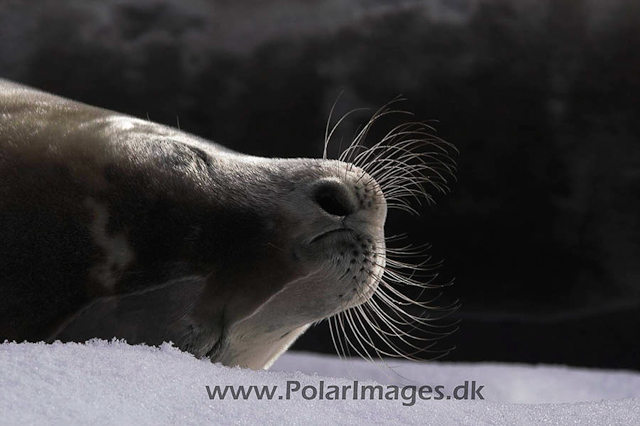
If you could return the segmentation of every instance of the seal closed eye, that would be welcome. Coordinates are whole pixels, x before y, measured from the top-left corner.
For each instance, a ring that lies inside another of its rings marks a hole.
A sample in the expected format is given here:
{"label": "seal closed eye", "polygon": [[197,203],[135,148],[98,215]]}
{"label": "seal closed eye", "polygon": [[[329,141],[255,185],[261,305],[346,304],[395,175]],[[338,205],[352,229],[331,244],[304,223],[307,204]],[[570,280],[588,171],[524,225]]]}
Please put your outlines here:
{"label": "seal closed eye", "polygon": [[[339,159],[271,159],[242,155],[175,129],[71,101],[0,79],[0,292],[0,339],[39,341],[84,341],[91,338],[122,338],[131,343],[159,344],[169,340],[183,350],[228,365],[266,369],[311,323],[369,306],[385,324],[392,318],[377,306],[372,295],[397,308],[390,283],[395,280],[412,285],[412,279],[390,272],[384,233],[387,207],[410,208],[405,196],[423,193],[420,185],[443,183],[422,171],[439,169],[412,153],[412,142],[402,141],[393,155],[383,154],[384,143],[359,152],[357,140]],[[391,322],[393,331],[422,317],[410,315]],[[395,162],[407,165],[405,171],[390,167]],[[376,165],[368,171],[357,164]]]}

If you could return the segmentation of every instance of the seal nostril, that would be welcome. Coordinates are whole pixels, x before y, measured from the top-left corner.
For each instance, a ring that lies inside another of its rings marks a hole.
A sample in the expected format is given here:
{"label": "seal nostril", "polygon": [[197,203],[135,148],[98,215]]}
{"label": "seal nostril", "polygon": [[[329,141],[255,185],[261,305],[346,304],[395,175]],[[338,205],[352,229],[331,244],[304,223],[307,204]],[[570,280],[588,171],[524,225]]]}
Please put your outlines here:
{"label": "seal nostril", "polygon": [[346,216],[355,212],[356,208],[350,199],[346,189],[340,182],[329,181],[324,182],[315,189],[314,196],[315,202],[326,212],[335,216]]}

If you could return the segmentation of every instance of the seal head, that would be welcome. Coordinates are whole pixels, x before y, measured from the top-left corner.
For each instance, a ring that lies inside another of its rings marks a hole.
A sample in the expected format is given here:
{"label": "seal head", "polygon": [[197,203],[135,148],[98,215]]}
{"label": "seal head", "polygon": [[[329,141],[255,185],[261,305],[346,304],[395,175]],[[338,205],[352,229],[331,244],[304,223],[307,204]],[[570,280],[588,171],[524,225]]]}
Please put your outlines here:
{"label": "seal head", "polygon": [[385,268],[384,224],[388,207],[378,183],[362,169],[341,161],[306,159],[270,159],[242,155],[175,129],[71,101],[4,81],[0,83],[0,255],[3,262],[0,278],[0,339],[83,341],[92,338],[122,338],[131,343],[159,344],[170,340],[180,349],[230,365],[265,368],[310,324],[367,301],[374,294]]}

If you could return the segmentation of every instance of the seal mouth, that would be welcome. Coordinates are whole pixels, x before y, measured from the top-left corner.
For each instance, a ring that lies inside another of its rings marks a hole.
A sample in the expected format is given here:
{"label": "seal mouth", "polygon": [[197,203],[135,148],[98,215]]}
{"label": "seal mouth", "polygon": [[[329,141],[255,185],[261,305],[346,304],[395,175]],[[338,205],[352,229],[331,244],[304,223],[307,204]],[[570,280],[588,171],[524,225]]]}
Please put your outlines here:
{"label": "seal mouth", "polygon": [[332,235],[344,233],[352,234],[355,232],[347,228],[336,228],[338,229],[333,229],[326,232],[320,234],[312,238],[309,243],[312,244],[325,239]]}

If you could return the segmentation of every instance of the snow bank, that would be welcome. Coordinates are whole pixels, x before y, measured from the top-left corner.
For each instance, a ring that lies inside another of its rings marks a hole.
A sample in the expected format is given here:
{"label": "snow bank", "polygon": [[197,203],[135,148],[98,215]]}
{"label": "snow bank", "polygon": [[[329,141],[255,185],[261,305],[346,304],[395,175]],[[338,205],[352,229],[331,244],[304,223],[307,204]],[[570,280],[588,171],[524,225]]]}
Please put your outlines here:
{"label": "snow bank", "polygon": [[[319,356],[288,354],[279,360],[274,370],[300,370],[305,371],[254,371],[223,367],[195,358],[168,345],[157,348],[128,345],[122,342],[93,341],[87,344],[23,344],[7,343],[0,345],[0,424],[62,424],[116,424],[120,425],[165,424],[201,425],[208,424],[353,424],[365,421],[370,424],[474,425],[481,424],[510,425],[551,424],[640,424],[640,373],[591,371],[564,368],[493,365],[419,364],[394,363],[397,372],[412,379],[413,385],[452,385],[474,380],[484,387],[485,400],[418,400],[411,406],[400,400],[352,400],[304,399],[299,392],[292,393],[290,399],[282,398],[289,382],[317,388],[321,380],[328,386],[350,386],[356,378],[363,386],[373,379],[386,385],[407,382],[389,370],[359,362],[348,363]],[[249,400],[209,398],[215,385],[279,386],[272,400],[258,399],[253,394]],[[521,405],[510,402],[591,401],[554,404]],[[311,372],[342,378],[332,378],[305,374]]]}
{"label": "snow bank", "polygon": [[640,398],[640,373],[574,368],[576,367],[494,363],[454,363],[440,362],[422,363],[392,360],[385,365],[376,364],[360,359],[347,359],[340,361],[335,357],[290,352],[283,355],[272,367],[270,371],[298,371],[306,374],[374,381],[383,384],[416,385],[442,384],[451,389],[465,381],[476,381],[484,386],[483,395],[486,401],[527,404],[585,402],[613,399]]}

